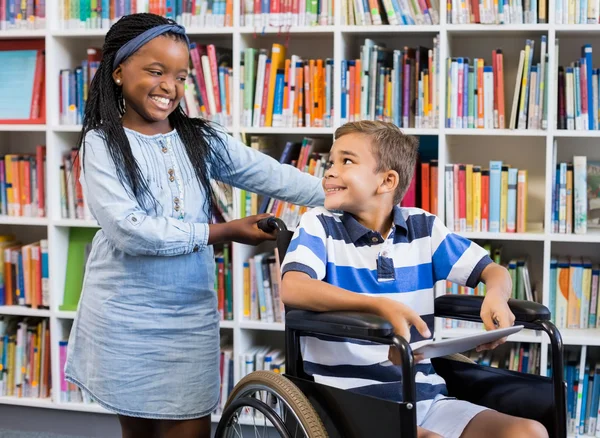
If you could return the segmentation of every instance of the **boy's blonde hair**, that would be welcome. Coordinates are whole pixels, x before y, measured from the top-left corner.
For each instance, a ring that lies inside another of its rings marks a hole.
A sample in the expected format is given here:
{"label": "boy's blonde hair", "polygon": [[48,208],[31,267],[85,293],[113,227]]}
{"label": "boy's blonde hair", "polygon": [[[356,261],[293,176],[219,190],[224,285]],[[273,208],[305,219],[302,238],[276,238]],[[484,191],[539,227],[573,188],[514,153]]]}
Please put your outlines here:
{"label": "boy's blonde hair", "polygon": [[394,195],[394,205],[398,204],[406,193],[412,180],[418,155],[419,142],[417,137],[404,134],[399,127],[391,123],[376,121],[363,120],[344,124],[335,131],[334,140],[350,134],[364,134],[371,140],[372,148],[377,164],[376,173],[384,171],[393,170],[399,174],[399,182]]}

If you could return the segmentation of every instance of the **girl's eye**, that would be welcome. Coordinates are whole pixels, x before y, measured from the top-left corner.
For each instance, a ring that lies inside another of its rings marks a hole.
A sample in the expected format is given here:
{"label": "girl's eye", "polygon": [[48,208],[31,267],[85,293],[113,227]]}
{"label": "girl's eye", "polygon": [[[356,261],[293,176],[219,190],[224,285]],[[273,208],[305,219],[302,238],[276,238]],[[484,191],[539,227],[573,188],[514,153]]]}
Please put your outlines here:
{"label": "girl's eye", "polygon": [[185,77],[179,77],[178,80],[185,83],[185,82],[187,78]]}
{"label": "girl's eye", "polygon": [[151,69],[150,74],[155,75],[162,75],[162,72],[154,70],[152,70]]}

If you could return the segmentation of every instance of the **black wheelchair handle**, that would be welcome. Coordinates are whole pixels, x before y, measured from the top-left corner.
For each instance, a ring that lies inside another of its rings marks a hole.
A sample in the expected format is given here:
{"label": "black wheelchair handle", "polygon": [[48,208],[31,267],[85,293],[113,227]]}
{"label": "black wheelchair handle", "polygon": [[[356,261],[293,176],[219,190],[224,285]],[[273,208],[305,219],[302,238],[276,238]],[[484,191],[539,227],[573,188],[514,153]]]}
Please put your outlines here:
{"label": "black wheelchair handle", "polygon": [[276,217],[272,216],[258,221],[257,225],[259,229],[266,233],[270,233],[274,231],[286,231],[287,227],[283,221]]}

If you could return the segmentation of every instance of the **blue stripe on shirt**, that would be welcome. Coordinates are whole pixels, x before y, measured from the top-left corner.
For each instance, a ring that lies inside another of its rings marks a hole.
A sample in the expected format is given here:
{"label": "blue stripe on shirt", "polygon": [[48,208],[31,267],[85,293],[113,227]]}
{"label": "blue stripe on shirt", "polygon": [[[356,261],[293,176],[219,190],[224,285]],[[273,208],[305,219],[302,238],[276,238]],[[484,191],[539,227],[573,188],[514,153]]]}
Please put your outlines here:
{"label": "blue stripe on shirt", "polygon": [[326,251],[324,242],[321,238],[310,234],[303,228],[299,228],[298,233],[296,237],[292,239],[288,247],[286,254],[289,254],[298,249],[298,246],[301,245],[306,247],[325,264],[326,258]]}
{"label": "blue stripe on shirt", "polygon": [[347,290],[360,293],[375,293],[379,294],[394,293],[413,292],[417,290],[430,289],[434,286],[432,271],[432,267],[430,263],[425,263],[415,266],[411,266],[395,268],[395,280],[387,282],[379,282],[377,279],[377,271],[363,268],[357,268],[346,266],[337,266],[328,261],[326,269],[326,275],[324,281]]}
{"label": "blue stripe on shirt", "polygon": [[432,257],[434,276],[434,282],[446,279],[453,267],[470,245],[472,243],[461,236],[455,234],[449,233],[445,237],[436,250]]}

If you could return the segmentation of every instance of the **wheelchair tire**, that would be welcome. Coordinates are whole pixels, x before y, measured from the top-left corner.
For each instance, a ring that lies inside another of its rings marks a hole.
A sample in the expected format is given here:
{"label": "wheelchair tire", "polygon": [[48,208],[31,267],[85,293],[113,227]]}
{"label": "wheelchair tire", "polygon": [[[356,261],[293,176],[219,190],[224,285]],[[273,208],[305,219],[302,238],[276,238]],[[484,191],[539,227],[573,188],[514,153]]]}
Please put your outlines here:
{"label": "wheelchair tire", "polygon": [[226,403],[225,410],[233,402],[248,395],[255,388],[259,387],[268,388],[285,402],[306,431],[309,438],[327,438],[328,435],[319,416],[303,393],[293,383],[283,376],[270,371],[255,371],[243,377],[233,389]]}

